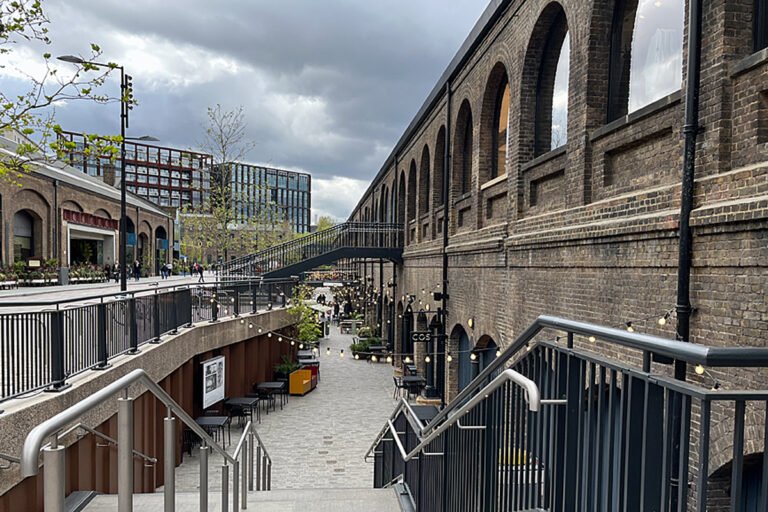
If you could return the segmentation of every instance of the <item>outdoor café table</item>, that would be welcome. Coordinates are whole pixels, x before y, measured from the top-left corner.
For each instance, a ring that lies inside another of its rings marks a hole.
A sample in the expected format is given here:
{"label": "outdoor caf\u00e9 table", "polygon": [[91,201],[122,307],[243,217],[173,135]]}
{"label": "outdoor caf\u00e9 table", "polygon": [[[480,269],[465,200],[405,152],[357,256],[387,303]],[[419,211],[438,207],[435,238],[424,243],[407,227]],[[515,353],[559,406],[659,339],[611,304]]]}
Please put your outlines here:
{"label": "outdoor caf\u00e9 table", "polygon": [[421,389],[426,385],[426,380],[423,376],[413,375],[407,376],[402,376],[402,384],[408,389],[409,397],[411,393],[417,394],[420,393]]}
{"label": "outdoor caf\u00e9 table", "polygon": [[256,411],[257,420],[260,424],[260,412],[257,406],[259,401],[259,397],[236,397],[228,399],[224,404],[228,406],[233,406],[240,407],[244,410],[248,411],[251,421],[253,421],[253,414],[254,408]]}
{"label": "outdoor caf\u00e9 table", "polygon": [[[224,440],[224,427],[228,425],[230,418],[227,416],[201,416],[194,421],[199,425],[216,438],[214,434],[216,432],[220,432],[222,445],[226,448],[226,444]],[[231,429],[229,433],[231,443]]]}
{"label": "outdoor caf\u00e9 table", "polygon": [[312,350],[301,350],[297,351],[297,359],[301,360],[306,359],[314,359],[314,355]]}
{"label": "outdoor caf\u00e9 table", "polygon": [[271,394],[279,394],[281,398],[281,411],[283,407],[284,399],[287,403],[287,394],[285,391],[288,382],[282,381],[270,381],[268,382],[263,382],[256,385],[256,391]]}

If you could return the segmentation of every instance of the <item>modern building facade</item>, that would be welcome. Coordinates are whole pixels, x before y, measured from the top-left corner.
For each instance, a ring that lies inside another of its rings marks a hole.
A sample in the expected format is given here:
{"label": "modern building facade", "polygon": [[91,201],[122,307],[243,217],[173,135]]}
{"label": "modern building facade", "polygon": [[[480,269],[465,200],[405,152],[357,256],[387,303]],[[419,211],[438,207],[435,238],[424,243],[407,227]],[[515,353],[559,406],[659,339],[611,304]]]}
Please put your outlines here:
{"label": "modern building facade", "polygon": [[[128,191],[159,206],[168,208],[197,207],[203,204],[209,189],[210,169],[212,162],[212,156],[208,154],[130,141],[126,141],[126,185]],[[88,145],[88,139],[81,133],[65,131],[59,135],[63,140],[76,143],[76,148],[68,153],[66,160],[68,164],[91,176],[99,178],[109,185],[117,185],[120,179],[121,163],[119,159],[111,162],[109,158],[83,154]]]}
{"label": "modern building facade", "polygon": [[[101,267],[119,262],[120,191],[96,178],[82,173],[78,169],[56,162],[41,161],[32,164],[30,171],[14,182],[0,181],[0,266],[10,266],[15,262],[26,262],[32,259],[43,261],[57,260],[55,266],[67,267],[79,264],[88,264]],[[169,261],[169,247],[173,247],[173,219],[159,207],[129,193],[127,202],[128,220],[128,248],[127,261],[139,260],[150,273],[159,265]],[[16,142],[6,138],[0,138],[0,152],[12,156]]]}
{"label": "modern building facade", "polygon": [[239,222],[264,214],[266,221],[279,222],[287,221],[295,233],[309,233],[311,213],[311,175],[304,173],[236,162],[230,165],[230,184],[232,197]]}
{"label": "modern building facade", "polygon": [[[725,347],[763,347],[768,331],[765,297],[768,289],[768,73],[768,3],[764,0],[697,2],[701,9],[688,11],[686,2],[675,0],[528,1],[504,0],[492,2],[444,73],[350,216],[351,221],[396,223],[404,227],[406,241],[403,266],[366,262],[359,271],[386,293],[382,325],[390,325],[389,335],[398,353],[410,353],[424,370],[424,346],[410,343],[408,334],[441,305],[432,292],[447,293],[447,351],[456,355],[449,361],[438,355],[439,386],[449,401],[469,382],[474,364],[485,365],[543,313],[674,338],[677,321],[687,308],[677,298],[680,254],[681,178],[685,163],[693,166],[695,179],[691,217],[692,247],[690,342]],[[728,419],[710,445],[711,503],[728,503],[728,489],[716,482],[729,471],[733,421]],[[691,372],[686,379],[709,389],[713,381],[725,389],[768,388],[768,375],[762,370]],[[755,457],[762,457],[762,423],[755,417],[746,422],[760,423],[747,443]],[[701,31],[686,51],[692,27],[700,23]],[[687,82],[688,71],[699,67],[700,81]],[[607,356],[625,357],[621,350],[605,346]],[[685,152],[685,134],[693,134],[696,142]],[[718,409],[719,418],[733,418],[732,410]]]}

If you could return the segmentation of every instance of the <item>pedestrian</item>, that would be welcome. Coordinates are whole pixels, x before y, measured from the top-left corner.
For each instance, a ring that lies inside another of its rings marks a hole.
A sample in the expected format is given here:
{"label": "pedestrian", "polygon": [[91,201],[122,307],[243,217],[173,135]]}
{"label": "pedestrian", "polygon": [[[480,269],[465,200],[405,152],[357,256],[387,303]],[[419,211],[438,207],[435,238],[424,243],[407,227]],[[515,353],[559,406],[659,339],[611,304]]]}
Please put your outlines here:
{"label": "pedestrian", "polygon": [[115,283],[118,283],[120,278],[120,268],[119,266],[116,262],[113,267],[113,275]]}
{"label": "pedestrian", "polygon": [[135,281],[139,281],[141,272],[141,265],[139,261],[135,259],[133,267],[133,272]]}
{"label": "pedestrian", "polygon": [[168,263],[165,265],[166,269],[166,278],[169,278],[172,274],[173,270],[173,266],[172,263]]}
{"label": "pedestrian", "polygon": [[198,265],[198,270],[199,276],[198,283],[204,283],[204,270],[202,265]]}

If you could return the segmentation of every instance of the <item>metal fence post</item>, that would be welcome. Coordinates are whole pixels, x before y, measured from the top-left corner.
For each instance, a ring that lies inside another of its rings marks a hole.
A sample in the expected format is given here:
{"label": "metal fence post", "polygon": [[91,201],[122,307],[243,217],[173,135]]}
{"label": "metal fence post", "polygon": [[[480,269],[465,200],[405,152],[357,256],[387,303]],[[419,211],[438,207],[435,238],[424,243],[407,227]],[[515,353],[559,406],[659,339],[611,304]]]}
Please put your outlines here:
{"label": "metal fence post", "polygon": [[52,436],[51,445],[43,450],[44,472],[44,512],[64,512],[65,494],[65,472],[66,468],[65,455],[65,447],[58,445],[57,436]]}
{"label": "metal fence post", "polygon": [[228,512],[228,496],[229,468],[226,462],[222,465],[221,488],[221,500],[222,498],[221,508],[222,512]]}
{"label": "metal fence post", "polygon": [[248,442],[250,446],[250,455],[248,467],[248,476],[249,482],[248,489],[253,492],[254,488],[254,458],[256,451],[255,437],[251,431],[249,434]]}
{"label": "metal fence post", "polygon": [[138,333],[136,300],[135,297],[131,297],[128,301],[128,313],[129,311],[128,320],[130,348],[129,354],[135,354],[139,353],[138,344]]}
{"label": "metal fence post", "polygon": [[167,415],[164,419],[164,512],[175,512],[175,419],[172,415],[172,411],[168,407]]}
{"label": "metal fence post", "polygon": [[234,292],[233,309],[233,314],[235,318],[240,316],[240,285],[236,285],[232,287]]}
{"label": "metal fence post", "polygon": [[52,312],[52,319],[51,326],[52,330],[51,337],[52,344],[51,349],[51,386],[48,390],[55,391],[62,390],[65,386],[65,376],[64,321],[64,312],[58,309]]}
{"label": "metal fence post", "polygon": [[160,343],[160,316],[159,295],[156,291],[153,296],[152,307],[152,317],[153,335],[153,339],[152,343]]}
{"label": "metal fence post", "polygon": [[218,321],[218,291],[217,287],[214,286],[212,294],[211,303],[211,317],[212,315],[211,323]]}
{"label": "metal fence post", "polygon": [[134,420],[133,413],[133,399],[126,397],[118,398],[118,450],[118,512],[133,512],[133,506],[134,478],[133,467],[133,451],[134,445],[133,424]]}
{"label": "metal fence post", "polygon": [[179,329],[178,320],[178,316],[177,307],[178,301],[180,294],[176,291],[170,292],[168,296],[172,299],[172,303],[170,308],[172,319],[171,323],[172,329],[171,334],[178,334],[178,327]]}
{"label": "metal fence post", "polygon": [[111,367],[108,363],[109,354],[107,348],[107,305],[102,301],[97,308],[97,344],[99,364],[94,369],[105,369]]}
{"label": "metal fence post", "polygon": [[252,282],[251,284],[252,298],[252,311],[250,311],[254,314],[258,312],[258,290],[259,288],[255,286],[254,287]]}
{"label": "metal fence post", "polygon": [[237,459],[233,464],[232,489],[232,496],[233,494],[232,504],[233,512],[237,510],[240,500],[239,492],[240,478],[240,463]]}
{"label": "metal fence post", "polygon": [[246,510],[247,506],[248,477],[249,469],[249,458],[250,453],[247,439],[242,448],[242,455],[241,459],[242,463],[241,474],[241,508]]}

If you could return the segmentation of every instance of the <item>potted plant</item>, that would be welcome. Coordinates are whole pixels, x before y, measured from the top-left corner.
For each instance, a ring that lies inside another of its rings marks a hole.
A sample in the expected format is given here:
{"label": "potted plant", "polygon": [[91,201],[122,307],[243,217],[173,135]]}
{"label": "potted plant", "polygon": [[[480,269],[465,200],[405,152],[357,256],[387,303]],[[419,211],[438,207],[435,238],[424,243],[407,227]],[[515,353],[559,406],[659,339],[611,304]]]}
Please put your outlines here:
{"label": "potted plant", "polygon": [[299,365],[292,361],[288,356],[284,355],[282,358],[282,362],[274,366],[274,380],[279,381],[288,380],[289,375],[294,371],[299,368]]}

